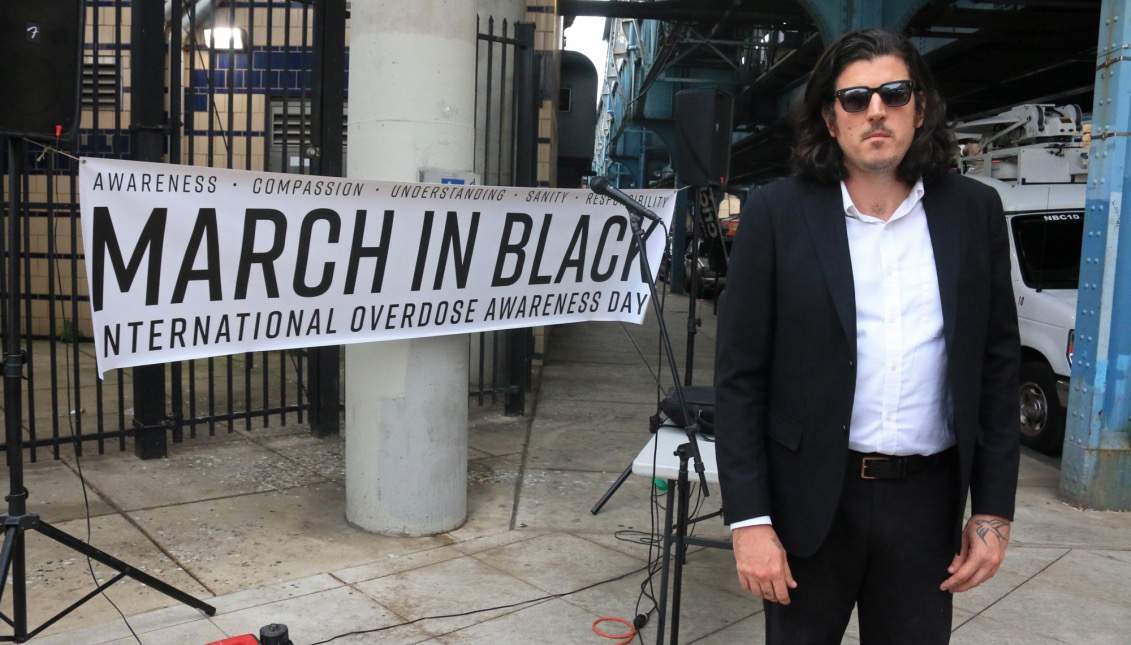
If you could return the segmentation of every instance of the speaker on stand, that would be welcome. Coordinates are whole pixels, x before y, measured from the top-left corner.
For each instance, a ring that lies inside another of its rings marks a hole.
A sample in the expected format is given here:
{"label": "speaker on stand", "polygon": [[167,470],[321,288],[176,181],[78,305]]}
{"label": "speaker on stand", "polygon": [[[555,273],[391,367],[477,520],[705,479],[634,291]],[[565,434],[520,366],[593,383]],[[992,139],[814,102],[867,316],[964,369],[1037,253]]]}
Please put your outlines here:
{"label": "speaker on stand", "polygon": [[[694,342],[699,322],[696,305],[701,285],[700,272],[707,269],[715,274],[714,294],[717,298],[727,266],[726,251],[719,224],[713,190],[727,185],[730,171],[733,96],[717,87],[711,86],[680,91],[675,95],[674,112],[676,135],[676,176],[680,182],[690,187],[689,200],[693,207],[692,224],[687,248],[684,255],[689,265],[687,275],[689,300],[687,354],[684,386],[691,386],[694,361]],[[707,267],[702,266],[701,258],[707,259]]]}
{"label": "speaker on stand", "polygon": [[728,93],[714,86],[679,91],[675,96],[674,111],[677,145],[676,155],[677,159],[676,175],[680,182],[686,185],[704,187],[719,187],[727,184],[730,168],[730,146],[732,126],[733,97]]}
{"label": "speaker on stand", "polygon": [[0,81],[4,97],[0,102],[0,137],[25,138],[52,143],[72,144],[78,131],[81,72],[82,12],[82,0],[3,0],[0,6]]}
{"label": "speaker on stand", "polygon": [[[210,616],[215,614],[216,608],[51,525],[26,507],[30,495],[23,478],[23,370],[28,356],[21,343],[21,291],[22,188],[27,139],[56,143],[74,141],[78,123],[78,84],[81,66],[82,0],[0,0],[0,87],[6,94],[0,102],[0,140],[7,144],[7,192],[6,235],[2,236],[5,290],[3,297],[3,384],[4,418],[9,486],[8,511],[0,517],[3,542],[0,548],[0,600],[10,597],[10,615],[0,612],[0,619],[13,629],[11,635],[0,635],[0,641],[25,642],[126,576]],[[35,532],[113,570],[117,573],[75,602],[33,629],[28,624],[26,533]]]}

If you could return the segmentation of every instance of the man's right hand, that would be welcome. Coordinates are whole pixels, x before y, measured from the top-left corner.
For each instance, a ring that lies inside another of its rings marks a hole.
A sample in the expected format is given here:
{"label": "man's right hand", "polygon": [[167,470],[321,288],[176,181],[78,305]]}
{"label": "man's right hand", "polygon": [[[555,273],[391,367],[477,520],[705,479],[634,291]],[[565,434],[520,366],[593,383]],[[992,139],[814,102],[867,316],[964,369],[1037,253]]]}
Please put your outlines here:
{"label": "man's right hand", "polygon": [[759,598],[785,605],[790,605],[789,590],[797,587],[796,581],[792,578],[785,551],[771,525],[757,525],[737,528],[732,531],[733,548],[739,580],[743,587]]}

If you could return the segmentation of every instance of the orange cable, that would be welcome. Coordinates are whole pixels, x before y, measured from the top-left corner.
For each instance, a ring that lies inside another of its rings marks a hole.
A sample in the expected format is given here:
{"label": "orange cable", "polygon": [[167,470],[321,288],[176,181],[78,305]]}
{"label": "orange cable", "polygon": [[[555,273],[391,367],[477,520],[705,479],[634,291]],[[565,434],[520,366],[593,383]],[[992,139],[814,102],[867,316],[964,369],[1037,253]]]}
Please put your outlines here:
{"label": "orange cable", "polygon": [[[616,617],[603,617],[595,620],[592,624],[592,628],[595,633],[606,638],[617,639],[625,639],[618,642],[616,645],[627,645],[632,642],[636,635],[636,628],[628,621],[624,619]],[[623,634],[612,634],[606,633],[598,629],[597,625],[603,622],[618,622],[626,626],[630,631]]]}

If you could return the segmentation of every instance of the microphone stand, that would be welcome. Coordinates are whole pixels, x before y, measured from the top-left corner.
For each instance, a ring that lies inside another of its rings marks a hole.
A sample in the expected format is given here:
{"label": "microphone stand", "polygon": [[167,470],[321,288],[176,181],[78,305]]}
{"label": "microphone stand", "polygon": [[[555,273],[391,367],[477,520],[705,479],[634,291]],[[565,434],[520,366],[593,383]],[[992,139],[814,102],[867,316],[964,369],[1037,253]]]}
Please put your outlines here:
{"label": "microphone stand", "polygon": [[693,422],[686,401],[669,335],[660,306],[654,278],[648,259],[642,230],[643,210],[638,204],[616,200],[627,208],[629,215],[629,221],[635,243],[639,252],[640,264],[649,287],[653,310],[656,315],[662,344],[664,348],[678,402],[685,421],[685,431],[687,435],[695,472],[697,473],[704,497],[709,496],[704,466],[699,449],[696,436],[699,428],[697,419]]}

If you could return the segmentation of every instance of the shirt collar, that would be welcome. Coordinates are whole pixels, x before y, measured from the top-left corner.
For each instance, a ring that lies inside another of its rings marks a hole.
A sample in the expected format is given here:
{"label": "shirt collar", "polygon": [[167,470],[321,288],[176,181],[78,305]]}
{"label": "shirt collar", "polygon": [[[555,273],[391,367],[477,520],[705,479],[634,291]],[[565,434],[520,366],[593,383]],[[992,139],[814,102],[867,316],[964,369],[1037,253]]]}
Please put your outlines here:
{"label": "shirt collar", "polygon": [[[925,192],[923,182],[921,178],[915,183],[908,196],[900,205],[887,221],[891,221],[902,217],[913,209],[922,198]],[[840,186],[843,208],[847,217],[863,221],[879,219],[860,212],[852,201],[845,184],[842,179]]]}

